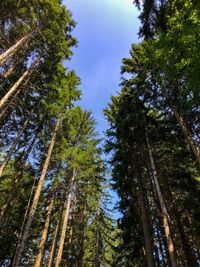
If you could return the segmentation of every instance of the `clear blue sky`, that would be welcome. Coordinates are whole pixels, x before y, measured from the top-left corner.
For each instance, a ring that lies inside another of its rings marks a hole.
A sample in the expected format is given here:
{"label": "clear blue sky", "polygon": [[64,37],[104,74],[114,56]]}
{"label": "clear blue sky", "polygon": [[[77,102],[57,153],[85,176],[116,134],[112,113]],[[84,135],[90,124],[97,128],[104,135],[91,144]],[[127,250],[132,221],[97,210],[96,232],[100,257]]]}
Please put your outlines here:
{"label": "clear blue sky", "polygon": [[138,12],[131,0],[64,0],[64,3],[73,14],[73,18],[77,23],[76,29],[74,31],[74,36],[78,39],[79,45],[75,50],[71,62],[67,62],[66,66],[74,69],[81,79],[82,82],[81,89],[83,93],[80,105],[84,108],[93,112],[93,114],[97,122],[97,129],[100,133],[101,136],[108,126],[103,115],[103,110],[107,105],[110,100],[110,96],[119,91],[120,75],[120,67],[122,58],[127,57],[132,43],[138,43],[138,38],[137,34],[139,30]]}

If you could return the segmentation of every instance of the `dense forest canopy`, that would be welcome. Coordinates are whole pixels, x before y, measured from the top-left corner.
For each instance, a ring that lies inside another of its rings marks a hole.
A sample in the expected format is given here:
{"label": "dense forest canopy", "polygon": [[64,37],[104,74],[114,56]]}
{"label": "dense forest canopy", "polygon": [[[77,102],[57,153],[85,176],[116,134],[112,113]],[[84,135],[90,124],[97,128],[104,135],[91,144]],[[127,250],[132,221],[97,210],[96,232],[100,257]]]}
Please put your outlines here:
{"label": "dense forest canopy", "polygon": [[[109,125],[106,132],[104,149],[95,129],[96,122],[92,113],[79,107],[81,80],[73,69],[66,68],[63,62],[68,62],[72,57],[78,42],[72,33],[76,25],[71,13],[59,0],[0,0],[0,7],[0,202],[0,267],[17,266],[121,267],[200,267],[200,133],[199,129],[200,77],[200,2],[193,0],[138,0],[133,3],[139,8],[141,25],[139,31],[140,43],[131,45],[129,57],[122,59],[120,93],[112,97],[104,113]],[[110,195],[111,187],[119,194],[117,207],[121,217],[114,221]],[[108,153],[109,162],[106,162],[104,153]]]}

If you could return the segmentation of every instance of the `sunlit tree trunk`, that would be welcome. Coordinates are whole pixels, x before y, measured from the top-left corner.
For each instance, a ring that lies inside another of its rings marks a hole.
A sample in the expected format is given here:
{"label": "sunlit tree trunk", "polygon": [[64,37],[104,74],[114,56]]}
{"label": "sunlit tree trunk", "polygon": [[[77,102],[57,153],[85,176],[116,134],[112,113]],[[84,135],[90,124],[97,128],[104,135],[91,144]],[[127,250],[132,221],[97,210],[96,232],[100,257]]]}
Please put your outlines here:
{"label": "sunlit tree trunk", "polygon": [[38,60],[32,64],[30,68],[25,71],[23,75],[19,78],[11,88],[4,96],[0,101],[0,109],[2,109],[3,108],[5,104],[14,93],[17,92],[18,88],[21,84],[23,82],[30,78],[30,77],[36,66],[38,62]]}
{"label": "sunlit tree trunk", "polygon": [[44,248],[46,241],[49,228],[51,217],[52,211],[54,206],[55,192],[55,185],[52,190],[52,197],[51,197],[48,209],[45,223],[44,228],[42,232],[41,240],[40,242],[39,249],[35,262],[34,267],[39,267],[41,266],[44,252]]}
{"label": "sunlit tree trunk", "polygon": [[[59,213],[59,215],[57,223],[54,230],[52,243],[51,246],[49,258],[48,263],[48,267],[53,267],[54,263],[56,249],[58,241],[60,229],[61,228],[62,218],[63,210],[64,206],[62,202],[61,205],[62,207]],[[61,199],[64,203],[64,200],[62,198]]]}
{"label": "sunlit tree trunk", "polygon": [[22,236],[14,258],[12,266],[15,267],[19,267],[20,265],[21,260],[22,256],[28,236],[29,232],[36,210],[39,199],[43,185],[44,181],[47,171],[50,161],[53,149],[55,142],[56,137],[59,127],[61,120],[59,119],[58,118],[54,131],[48,150],[45,162],[44,163],[41,174],[33,200],[27,219]]}
{"label": "sunlit tree trunk", "polygon": [[26,43],[30,40],[39,29],[38,27],[37,29],[34,29],[36,30],[29,32],[31,33],[28,33],[23,37],[19,40],[13,45],[3,53],[0,56],[0,65],[4,64],[7,60],[11,57]]}
{"label": "sunlit tree trunk", "polygon": [[3,172],[5,169],[15,149],[17,145],[20,140],[20,139],[26,128],[32,115],[32,111],[31,113],[24,123],[23,127],[22,128],[19,132],[15,140],[12,144],[10,149],[7,155],[0,168],[0,177],[2,176]]}
{"label": "sunlit tree trunk", "polygon": [[74,172],[70,182],[68,195],[66,203],[66,206],[63,215],[64,215],[62,228],[61,233],[60,241],[59,246],[57,257],[55,265],[55,267],[59,267],[61,262],[62,258],[63,249],[65,240],[66,233],[68,221],[70,208],[71,203],[71,199],[73,187],[75,179],[75,175]]}
{"label": "sunlit tree trunk", "polygon": [[177,267],[177,265],[176,254],[172,236],[171,234],[170,225],[170,220],[168,212],[164,202],[163,196],[161,191],[157,175],[157,173],[153,156],[152,150],[150,145],[148,136],[147,129],[145,129],[146,140],[148,151],[150,162],[151,167],[152,171],[152,175],[154,180],[155,187],[157,194],[160,206],[162,211],[163,221],[164,232],[166,237],[167,245],[170,258],[171,264],[172,267]]}
{"label": "sunlit tree trunk", "polygon": [[73,202],[72,211],[72,216],[70,228],[69,235],[69,246],[71,245],[73,236],[73,225],[75,218],[76,204],[77,201],[76,192],[74,198]]}

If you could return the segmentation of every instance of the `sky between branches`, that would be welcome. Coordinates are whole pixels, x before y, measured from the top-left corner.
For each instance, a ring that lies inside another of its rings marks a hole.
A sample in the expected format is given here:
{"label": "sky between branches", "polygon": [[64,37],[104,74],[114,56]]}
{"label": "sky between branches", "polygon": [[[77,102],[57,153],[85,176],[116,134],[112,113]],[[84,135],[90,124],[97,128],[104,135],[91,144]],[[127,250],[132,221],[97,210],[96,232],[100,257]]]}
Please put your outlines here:
{"label": "sky between branches", "polygon": [[78,39],[79,45],[74,51],[74,54],[71,62],[66,63],[67,67],[75,69],[76,73],[80,76],[82,82],[81,89],[83,94],[80,104],[83,108],[92,111],[97,123],[97,130],[101,135],[108,127],[103,115],[103,110],[107,105],[110,100],[110,96],[119,91],[120,75],[120,67],[122,58],[127,57],[132,43],[138,43],[138,35],[137,35],[139,28],[138,12],[131,0],[64,0],[64,3],[73,14],[73,18],[77,23],[76,29],[74,31],[74,36]]}

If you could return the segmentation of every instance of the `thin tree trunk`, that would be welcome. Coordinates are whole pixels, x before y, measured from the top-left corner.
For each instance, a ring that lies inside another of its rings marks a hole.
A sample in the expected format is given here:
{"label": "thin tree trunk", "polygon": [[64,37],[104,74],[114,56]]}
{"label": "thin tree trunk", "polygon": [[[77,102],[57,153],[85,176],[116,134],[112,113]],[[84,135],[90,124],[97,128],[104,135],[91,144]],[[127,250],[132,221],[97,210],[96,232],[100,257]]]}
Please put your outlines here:
{"label": "thin tree trunk", "polygon": [[178,113],[177,109],[173,106],[172,105],[172,109],[177,120],[184,135],[196,159],[200,166],[200,149],[198,145],[193,138],[191,133],[187,127],[185,122],[182,116]]}
{"label": "thin tree trunk", "polygon": [[31,151],[33,147],[36,140],[38,134],[40,130],[40,128],[38,128],[34,137],[30,145],[22,159],[23,163],[22,162],[21,170],[16,174],[12,188],[9,193],[6,201],[0,209],[0,224],[1,224],[7,209],[10,204],[11,200],[12,201],[16,191],[20,182],[23,177],[23,171],[25,167],[26,163],[26,162]]}
{"label": "thin tree trunk", "polygon": [[58,219],[58,221],[55,228],[53,235],[53,239],[50,252],[48,263],[48,267],[53,267],[55,256],[56,249],[58,241],[59,234],[61,226],[62,220],[63,209],[64,207],[63,202],[64,204],[63,198],[61,198],[62,202],[61,204],[62,206],[60,214],[61,214]]}
{"label": "thin tree trunk", "polygon": [[15,140],[12,144],[10,149],[7,155],[0,168],[0,177],[2,177],[3,172],[5,169],[15,149],[19,141],[27,126],[27,124],[28,124],[33,112],[31,112],[29,116],[24,123],[23,127],[22,128],[19,132]]}
{"label": "thin tree trunk", "polygon": [[148,220],[146,206],[144,197],[143,184],[141,179],[143,178],[141,177],[138,178],[138,182],[139,188],[138,193],[140,205],[140,210],[142,226],[144,238],[145,248],[147,262],[147,266],[150,267],[154,267],[154,261],[152,247],[152,240],[150,232],[148,226]]}
{"label": "thin tree trunk", "polygon": [[13,67],[15,66],[12,66],[6,70],[2,75],[4,78],[8,78],[13,72],[15,68]]}
{"label": "thin tree trunk", "polygon": [[75,215],[76,205],[77,199],[76,194],[75,194],[73,202],[72,211],[72,216],[70,229],[69,234],[69,246],[71,245],[73,236],[73,224],[75,219]]}
{"label": "thin tree trunk", "polygon": [[34,70],[38,62],[38,60],[34,62],[29,69],[27,69],[24,73],[15,83],[11,88],[4,96],[0,101],[0,109],[2,109],[3,108],[5,104],[12,95],[16,92],[18,88],[21,84],[21,83],[29,78]]}
{"label": "thin tree trunk", "polygon": [[197,259],[196,259],[191,247],[186,236],[184,228],[183,223],[180,218],[180,215],[174,210],[175,215],[179,232],[181,239],[185,256],[187,261],[187,266],[198,267]]}
{"label": "thin tree trunk", "polygon": [[4,64],[7,60],[11,57],[26,43],[30,40],[39,29],[39,28],[36,29],[27,34],[19,40],[13,45],[3,53],[0,56],[0,65]]}
{"label": "thin tree trunk", "polygon": [[63,224],[61,232],[60,243],[59,247],[56,261],[55,266],[55,267],[59,267],[62,259],[62,256],[64,245],[66,233],[68,221],[70,208],[71,203],[71,199],[73,187],[75,179],[75,175],[74,172],[70,182],[69,191],[66,204],[66,207],[64,211],[64,217]]}
{"label": "thin tree trunk", "polygon": [[[10,99],[9,103],[6,104],[0,113],[0,123],[1,121],[4,117],[5,117],[6,113],[12,105],[16,100],[18,97],[21,91],[22,90],[18,90]],[[23,83],[23,87],[26,85],[30,78],[31,77],[27,78],[25,82]]]}
{"label": "thin tree trunk", "polygon": [[86,230],[86,222],[87,208],[87,204],[85,201],[83,211],[83,222],[82,220],[83,224],[82,227],[81,231],[82,230],[80,235],[81,239],[80,250],[78,258],[78,265],[79,267],[83,267],[83,263],[84,251],[84,245]]}
{"label": "thin tree trunk", "polygon": [[157,175],[157,173],[154,161],[152,150],[150,145],[148,136],[147,129],[145,129],[145,132],[147,145],[149,156],[152,172],[153,177],[156,191],[158,196],[159,201],[162,212],[163,218],[163,223],[164,231],[166,238],[168,250],[172,267],[177,267],[177,263],[176,256],[175,248],[173,242],[173,240],[170,229],[170,220],[168,212],[164,202],[163,196],[161,191]]}
{"label": "thin tree trunk", "polygon": [[52,190],[52,197],[51,197],[49,205],[48,210],[44,227],[42,234],[40,243],[39,248],[39,249],[35,262],[34,267],[39,267],[41,266],[44,252],[44,248],[46,241],[49,228],[51,216],[54,205],[55,193],[55,185],[54,188]]}
{"label": "thin tree trunk", "polygon": [[20,265],[21,260],[22,256],[28,236],[29,232],[36,210],[39,199],[43,185],[46,175],[47,171],[50,161],[53,149],[55,142],[56,137],[59,127],[61,121],[62,120],[58,119],[55,128],[54,133],[51,140],[50,147],[49,145],[47,156],[45,161],[43,167],[41,174],[36,191],[34,197],[28,216],[24,229],[22,237],[20,241],[19,246],[16,251],[16,252],[12,266],[15,267],[19,267]]}

